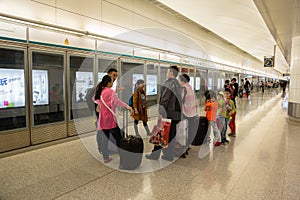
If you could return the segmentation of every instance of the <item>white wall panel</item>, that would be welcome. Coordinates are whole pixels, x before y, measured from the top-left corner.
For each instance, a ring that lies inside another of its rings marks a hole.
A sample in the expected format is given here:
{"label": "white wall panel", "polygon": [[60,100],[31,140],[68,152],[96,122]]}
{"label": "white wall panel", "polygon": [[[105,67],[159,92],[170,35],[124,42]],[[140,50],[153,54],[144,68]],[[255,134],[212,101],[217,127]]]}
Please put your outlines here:
{"label": "white wall panel", "polygon": [[127,28],[132,29],[133,25],[133,13],[114,5],[106,2],[107,1],[103,1],[102,4],[102,19],[104,22],[108,22],[114,25],[116,25],[120,26],[124,28],[126,27]]}
{"label": "white wall panel", "polygon": [[159,52],[155,52],[152,50],[138,49],[134,49],[134,56],[137,56],[146,58],[157,59],[158,61],[159,57]]}
{"label": "white wall panel", "polygon": [[29,40],[31,41],[47,43],[60,45],[64,45],[64,42],[67,36],[66,34],[57,33],[55,32],[31,28],[29,32]]}
{"label": "white wall panel", "polygon": [[27,0],[1,0],[0,3],[0,11],[14,15],[21,16],[21,17],[34,19],[42,21],[54,23],[55,21],[55,9],[52,7],[35,2]]}
{"label": "white wall panel", "polygon": [[103,2],[114,4],[118,6],[126,9],[133,10],[134,4],[134,0],[103,0]]}
{"label": "white wall panel", "polygon": [[134,47],[133,46],[118,44],[111,42],[105,41],[103,42],[99,42],[97,49],[97,50],[107,52],[111,52],[121,54],[128,55],[132,56],[133,55],[133,51]]}
{"label": "white wall panel", "polygon": [[160,55],[161,60],[168,61],[176,62],[180,63],[181,62],[181,58],[178,56],[168,54],[162,53]]}
{"label": "white wall panel", "polygon": [[68,11],[76,13],[82,15],[87,16],[91,18],[98,19],[100,20],[101,18],[101,1],[99,0],[90,0],[86,1],[78,0],[57,0],[57,7]]}
{"label": "white wall panel", "polygon": [[139,0],[134,0],[134,12],[151,19],[154,21],[157,21],[157,15],[156,15],[158,8],[157,8],[148,2],[147,1]]}
{"label": "white wall panel", "polygon": [[55,6],[55,4],[56,0],[36,0],[34,1],[38,2],[42,4],[46,4],[51,6]]}
{"label": "white wall panel", "polygon": [[103,22],[101,24],[103,25],[101,25],[102,27],[101,34],[108,37],[116,38],[120,38],[120,35],[127,34],[125,33],[132,31],[128,29],[127,29],[114,25]]}
{"label": "white wall panel", "polygon": [[26,40],[26,27],[24,26],[20,26],[8,23],[2,22],[0,20],[0,36],[5,37],[21,39]]}
{"label": "white wall panel", "polygon": [[[57,10],[57,23],[60,25],[77,29],[86,30],[87,30],[88,27],[94,27],[94,29],[102,24],[102,23],[84,16],[81,16],[75,13],[72,13],[60,10]],[[101,30],[100,27],[99,30]]]}
{"label": "white wall panel", "polygon": [[138,29],[151,28],[162,28],[165,27],[155,21],[151,20],[148,18],[135,14],[134,13],[133,24],[133,28],[134,30]]}
{"label": "white wall panel", "polygon": [[165,26],[169,28],[173,28],[177,30],[178,30],[179,27],[180,29],[180,20],[174,16],[162,11],[161,9],[157,9],[156,16],[157,20],[161,23],[167,25]]}
{"label": "white wall panel", "polygon": [[66,38],[67,38],[69,42],[69,46],[77,47],[80,48],[93,49],[95,48],[95,44],[94,40],[88,39],[88,38],[73,36],[66,34],[49,31],[44,30],[36,29],[31,28],[29,34],[30,38],[30,41],[40,42],[53,44],[60,45],[65,45],[64,42]]}

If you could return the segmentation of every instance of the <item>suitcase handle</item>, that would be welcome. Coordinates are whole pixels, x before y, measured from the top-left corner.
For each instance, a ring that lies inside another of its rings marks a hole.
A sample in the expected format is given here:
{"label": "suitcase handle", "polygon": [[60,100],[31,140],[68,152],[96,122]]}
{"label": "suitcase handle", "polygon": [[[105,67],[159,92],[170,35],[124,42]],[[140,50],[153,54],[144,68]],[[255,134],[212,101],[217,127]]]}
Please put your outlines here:
{"label": "suitcase handle", "polygon": [[128,137],[128,114],[127,110],[123,109],[123,128],[124,130],[123,131],[125,132],[125,136]]}

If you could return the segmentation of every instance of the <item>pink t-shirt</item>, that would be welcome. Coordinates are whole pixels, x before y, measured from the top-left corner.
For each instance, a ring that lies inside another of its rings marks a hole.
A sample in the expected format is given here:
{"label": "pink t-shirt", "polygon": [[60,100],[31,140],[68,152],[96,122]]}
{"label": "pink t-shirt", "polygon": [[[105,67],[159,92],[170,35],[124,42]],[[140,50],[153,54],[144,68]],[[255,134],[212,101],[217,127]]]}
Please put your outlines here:
{"label": "pink t-shirt", "polygon": [[[100,130],[105,129],[103,130],[115,128],[117,123],[117,121],[115,117],[106,107],[102,102],[101,99],[97,99],[99,100],[96,100],[97,104],[100,105],[99,118],[97,124],[97,129]],[[106,87],[102,90],[101,95],[102,97],[108,107],[115,112],[116,110],[116,106],[122,107],[126,108],[127,104],[120,100],[116,94],[111,88]]]}

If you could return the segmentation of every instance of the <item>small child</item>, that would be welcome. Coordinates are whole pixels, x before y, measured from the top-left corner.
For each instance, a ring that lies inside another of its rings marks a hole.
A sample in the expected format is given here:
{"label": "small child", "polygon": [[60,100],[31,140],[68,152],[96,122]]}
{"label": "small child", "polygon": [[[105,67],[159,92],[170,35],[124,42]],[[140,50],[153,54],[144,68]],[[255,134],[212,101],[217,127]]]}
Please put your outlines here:
{"label": "small child", "polygon": [[206,112],[206,116],[208,120],[209,124],[208,125],[208,135],[207,140],[210,141],[210,138],[211,128],[213,128],[214,138],[214,146],[220,146],[221,142],[220,132],[217,126],[216,121],[216,117],[218,109],[218,102],[215,101],[215,95],[210,95],[207,101],[204,109]]}
{"label": "small child", "polygon": [[229,142],[226,138],[227,122],[226,124],[227,111],[224,98],[224,94],[223,92],[219,92],[217,96],[218,98],[218,107],[217,120],[217,124],[220,131],[221,139],[221,143],[224,145],[228,144]]}
{"label": "small child", "polygon": [[229,122],[230,118],[235,121],[232,121],[231,121],[229,125],[233,133],[230,133],[229,136],[235,137],[235,131],[236,127],[235,126],[235,122],[236,109],[234,105],[234,102],[231,100],[229,91],[226,91],[225,89],[224,94],[225,98],[224,105],[225,103],[226,112],[225,123],[226,125],[222,131],[221,135],[223,134],[225,138],[225,141],[227,141],[226,138],[227,125]]}

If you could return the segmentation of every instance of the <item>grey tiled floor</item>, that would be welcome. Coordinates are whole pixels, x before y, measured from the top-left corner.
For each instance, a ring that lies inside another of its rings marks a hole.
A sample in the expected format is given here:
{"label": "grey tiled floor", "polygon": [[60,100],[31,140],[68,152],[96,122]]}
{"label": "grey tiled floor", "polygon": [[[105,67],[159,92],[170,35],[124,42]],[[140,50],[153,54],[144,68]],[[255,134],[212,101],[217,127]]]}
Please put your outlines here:
{"label": "grey tiled floor", "polygon": [[[197,147],[193,146],[187,159],[179,159],[172,163],[165,163],[161,160],[155,161],[144,159],[141,168],[133,173],[119,171],[114,168],[118,162],[118,156],[114,154],[114,160],[107,166],[102,164],[101,156],[95,154],[94,136],[84,138],[47,147],[0,159],[0,199],[99,199],[158,199],[197,199],[227,199],[232,200],[251,199],[300,199],[300,123],[294,123],[289,121],[285,110],[281,109],[281,94],[275,91],[266,91],[265,95],[253,94],[250,100],[238,99],[237,132],[237,138],[230,138],[231,144],[224,146],[216,147],[203,158],[199,158],[199,150],[204,151],[205,146]],[[146,151],[150,151],[151,147],[145,141]],[[139,173],[144,170],[152,172]],[[158,170],[150,171],[149,168]]]}

